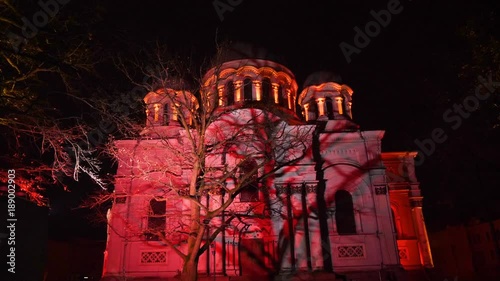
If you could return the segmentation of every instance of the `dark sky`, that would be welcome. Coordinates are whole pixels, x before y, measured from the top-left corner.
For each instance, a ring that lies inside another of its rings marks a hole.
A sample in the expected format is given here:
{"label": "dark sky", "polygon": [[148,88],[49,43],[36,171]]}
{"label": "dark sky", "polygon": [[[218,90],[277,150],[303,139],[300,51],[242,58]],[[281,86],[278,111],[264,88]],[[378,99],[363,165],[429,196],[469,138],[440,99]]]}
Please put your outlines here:
{"label": "dark sky", "polygon": [[[227,40],[248,42],[265,48],[280,58],[282,63],[295,74],[300,89],[308,74],[322,70],[337,72],[353,90],[353,119],[364,130],[380,129],[387,131],[382,145],[384,151],[405,151],[418,149],[414,141],[429,138],[434,128],[442,128],[450,132],[443,122],[442,113],[456,103],[460,103],[467,91],[462,88],[458,70],[468,59],[468,51],[458,32],[470,21],[476,20],[481,14],[495,7],[494,1],[417,1],[303,1],[220,0],[216,1],[99,1],[101,8],[98,13],[101,20],[94,34],[110,52],[117,51],[133,52],[150,43],[157,41],[199,62],[214,53],[216,42]],[[441,218],[435,214],[443,211],[442,201],[460,201],[458,211],[466,213],[467,204],[481,205],[481,198],[467,197],[466,187],[474,186],[484,167],[488,184],[498,184],[497,161],[481,166],[475,162],[476,155],[468,155],[461,164],[457,159],[460,148],[450,149],[453,157],[448,157],[447,148],[461,146],[460,140],[481,122],[480,118],[471,117],[463,127],[453,132],[445,143],[436,145],[436,152],[426,158],[424,163],[416,169],[426,201],[424,201],[427,219],[437,221]],[[374,21],[373,13],[388,9],[388,5],[395,5],[400,12],[391,16],[387,23],[374,33],[367,45],[359,48],[359,53],[352,54],[350,64],[339,46],[342,42],[354,46],[355,28],[365,29],[366,25]],[[472,138],[473,147],[481,146],[482,138]],[[231,7],[218,15],[215,4],[221,8]],[[461,178],[450,180],[450,175],[459,175]],[[76,9],[69,4],[63,9]],[[461,189],[455,192],[459,184]]]}
{"label": "dark sky", "polygon": [[[387,10],[388,3],[398,3],[394,1],[318,1],[310,2],[288,1],[221,1],[120,1],[120,5],[112,4],[106,5],[104,35],[123,44],[123,48],[134,48],[156,40],[197,57],[208,57],[214,50],[216,41],[229,40],[250,42],[263,47],[282,58],[283,63],[294,73],[300,87],[309,74],[321,70],[335,71],[341,75],[344,82],[354,89],[354,102],[353,109],[354,119],[365,129],[387,129],[386,146],[392,150],[411,150],[414,129],[429,129],[421,122],[431,122],[425,105],[430,91],[438,92],[455,86],[453,65],[443,65],[446,56],[452,56],[457,53],[456,34],[459,27],[465,25],[468,16],[473,10],[472,6],[455,1],[401,1],[399,5],[400,13],[392,14],[391,18],[359,53],[351,56],[352,62],[348,63],[339,46],[343,42],[354,46],[355,26],[363,30],[367,23],[374,21],[371,11]],[[222,13],[222,21],[214,7],[214,3],[234,3],[239,4]],[[406,138],[402,144],[400,138]]]}

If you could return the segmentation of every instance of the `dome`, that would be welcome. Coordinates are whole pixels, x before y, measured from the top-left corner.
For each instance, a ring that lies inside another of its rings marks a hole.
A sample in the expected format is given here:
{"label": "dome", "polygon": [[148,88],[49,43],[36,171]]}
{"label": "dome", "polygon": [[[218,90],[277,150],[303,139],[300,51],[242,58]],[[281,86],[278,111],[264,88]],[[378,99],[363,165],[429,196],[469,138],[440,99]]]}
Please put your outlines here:
{"label": "dome", "polygon": [[320,85],[324,83],[330,82],[334,82],[339,84],[343,83],[342,82],[341,76],[335,73],[327,71],[319,71],[311,74],[307,77],[303,85],[303,88],[314,85]]}
{"label": "dome", "polygon": [[[327,71],[318,71],[308,76],[304,83],[303,89],[298,98],[298,104],[302,110],[302,115],[306,121],[344,120],[352,120],[352,98],[353,90],[348,86],[343,84],[340,75]],[[352,128],[349,124],[347,127]]]}

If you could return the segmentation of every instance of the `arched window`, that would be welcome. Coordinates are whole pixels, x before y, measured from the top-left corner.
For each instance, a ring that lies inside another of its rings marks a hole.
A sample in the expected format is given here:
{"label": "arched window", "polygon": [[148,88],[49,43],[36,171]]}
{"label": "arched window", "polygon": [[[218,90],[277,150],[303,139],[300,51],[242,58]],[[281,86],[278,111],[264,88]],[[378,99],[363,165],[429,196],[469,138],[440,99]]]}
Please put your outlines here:
{"label": "arched window", "polygon": [[[257,167],[257,163],[253,160],[245,160],[240,166],[239,170],[240,172],[240,177],[244,177],[246,178],[245,183],[240,194],[240,202],[254,202],[259,201],[259,197],[258,182],[257,180],[258,176]],[[248,178],[245,177],[251,176]]]}
{"label": "arched window", "polygon": [[318,112],[318,108],[316,103],[313,99],[310,103],[309,101],[309,106],[308,115],[309,113],[308,121],[314,120],[313,121],[317,119],[319,113]]}
{"label": "arched window", "polygon": [[225,87],[226,89],[226,104],[230,106],[230,105],[234,105],[234,96],[235,90],[234,85],[232,81],[228,81],[230,82],[227,82]]}
{"label": "arched window", "polygon": [[262,81],[262,101],[267,102],[270,98],[272,94],[272,86],[271,82],[269,78],[263,78]]}
{"label": "arched window", "polygon": [[281,84],[279,87],[278,93],[279,97],[279,105],[283,107],[288,108],[288,96],[285,89]]}
{"label": "arched window", "polygon": [[149,210],[148,217],[147,228],[145,232],[146,239],[152,241],[156,241],[160,240],[158,234],[161,233],[165,236],[166,220],[166,199],[157,199],[155,198],[149,201]]}
{"label": "arched window", "polygon": [[352,197],[348,191],[340,190],[335,193],[335,202],[336,208],[335,217],[337,228],[338,234],[343,235],[356,234],[356,229],[354,213]]}
{"label": "arched window", "polygon": [[334,102],[331,97],[327,97],[325,103],[326,101],[326,104],[327,116],[329,120],[333,120],[334,118]]}
{"label": "arched window", "polygon": [[250,78],[246,78],[245,80],[244,78],[244,100],[247,101],[251,101],[253,99],[252,96],[252,80]]}
{"label": "arched window", "polygon": [[169,125],[170,118],[170,114],[169,105],[168,103],[163,105],[163,124],[165,125]]}

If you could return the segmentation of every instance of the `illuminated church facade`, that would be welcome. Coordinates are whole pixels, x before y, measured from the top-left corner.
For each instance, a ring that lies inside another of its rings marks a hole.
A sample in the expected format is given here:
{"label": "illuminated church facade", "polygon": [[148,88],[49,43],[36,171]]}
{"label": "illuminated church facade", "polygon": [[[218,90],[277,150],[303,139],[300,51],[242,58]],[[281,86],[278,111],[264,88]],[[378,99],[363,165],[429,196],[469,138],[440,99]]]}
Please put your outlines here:
{"label": "illuminated church facade", "polygon": [[[213,276],[220,278],[268,274],[291,274],[299,272],[333,272],[350,280],[410,280],[411,273],[434,267],[422,211],[422,198],[414,164],[415,152],[381,152],[384,130],[363,131],[353,122],[352,107],[353,90],[334,75],[319,72],[310,76],[300,91],[292,72],[283,65],[264,59],[234,59],[208,71],[204,78],[202,88],[218,97],[215,103],[229,114],[251,115],[255,112],[271,111],[284,119],[286,128],[307,128],[311,130],[307,154],[299,161],[283,167],[272,177],[238,194],[228,212],[242,212],[262,202],[265,194],[271,194],[280,200],[279,215],[263,211],[260,217],[241,216],[239,221],[225,227],[200,257],[198,267],[199,276]],[[188,145],[175,108],[163,97],[179,90],[171,88],[148,93],[145,98],[147,121],[141,139],[115,140],[116,149],[122,153],[115,180],[115,201],[108,213],[108,235],[102,280],[122,280],[112,278],[127,277],[129,281],[144,278],[158,278],[146,280],[168,280],[175,277],[182,268],[182,260],[174,251],[154,235],[147,234],[151,226],[169,228],[169,222],[188,210],[186,200],[165,196],[164,190],[154,187],[153,181],[166,180],[178,186],[184,186],[191,175],[189,167],[170,161],[168,174],[153,167],[179,156],[160,143],[170,138],[178,149]],[[228,153],[222,160],[220,155],[208,156],[215,170],[222,164],[232,162]],[[201,198],[209,204],[221,204],[223,194],[206,193]],[[147,165],[149,173],[138,173],[139,168]]]}

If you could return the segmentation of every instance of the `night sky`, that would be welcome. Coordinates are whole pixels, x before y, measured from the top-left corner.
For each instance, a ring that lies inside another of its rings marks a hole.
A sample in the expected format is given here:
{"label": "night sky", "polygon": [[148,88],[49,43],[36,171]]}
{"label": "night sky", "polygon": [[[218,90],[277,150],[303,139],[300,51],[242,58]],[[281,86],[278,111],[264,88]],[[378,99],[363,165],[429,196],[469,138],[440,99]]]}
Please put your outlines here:
{"label": "night sky", "polygon": [[[94,36],[105,53],[121,52],[131,54],[148,44],[158,42],[199,63],[208,58],[215,52],[216,42],[227,40],[252,44],[267,49],[295,74],[300,91],[307,76],[316,71],[331,71],[340,75],[344,83],[353,89],[353,119],[364,130],[386,130],[382,151],[406,151],[419,149],[417,143],[430,138],[433,130],[442,129],[447,137],[446,141],[435,145],[435,151],[425,156],[416,170],[425,199],[424,206],[426,218],[432,226],[466,221],[472,217],[488,218],[498,210],[485,209],[485,205],[495,206],[496,202],[489,194],[500,183],[499,174],[498,129],[491,129],[490,123],[496,119],[480,110],[474,112],[455,129],[451,128],[452,123],[443,121],[443,114],[456,103],[460,104],[475,87],[473,79],[464,80],[460,75],[461,66],[471,63],[471,46],[459,33],[470,22],[479,22],[479,28],[489,32],[492,22],[483,23],[484,15],[494,11],[494,1],[484,1],[480,4],[473,1],[317,1],[311,2],[287,1],[219,0],[215,1],[100,1]],[[348,62],[339,45],[343,42],[355,47],[356,26],[365,31],[365,26],[375,20],[372,11],[388,10],[388,6],[395,12],[379,30],[374,30],[368,43],[357,49]],[[70,3],[63,8],[78,13],[78,4]],[[112,80],[119,79],[105,73]],[[500,115],[498,108],[493,117]],[[486,199],[494,201],[483,204]]]}

